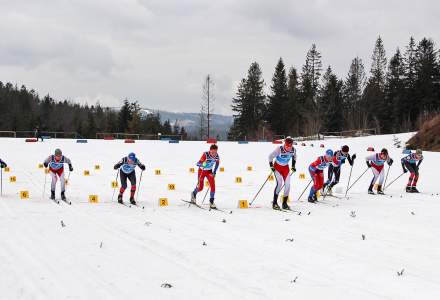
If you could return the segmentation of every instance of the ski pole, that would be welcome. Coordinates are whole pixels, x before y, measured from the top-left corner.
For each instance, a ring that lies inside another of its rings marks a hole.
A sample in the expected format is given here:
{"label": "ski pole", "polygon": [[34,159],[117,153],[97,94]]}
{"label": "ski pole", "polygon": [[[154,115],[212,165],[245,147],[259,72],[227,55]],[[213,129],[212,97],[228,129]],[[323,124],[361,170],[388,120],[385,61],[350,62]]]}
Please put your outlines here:
{"label": "ski pole", "polygon": [[298,202],[300,200],[302,196],[305,192],[309,186],[312,181],[314,180],[312,179],[311,179],[305,188],[302,192],[298,199]]}
{"label": "ski pole", "polygon": [[384,189],[384,190],[390,186],[397,180],[406,173],[404,172],[401,174],[396,178],[389,183]]}
{"label": "ski pole", "polygon": [[347,194],[348,190],[350,190],[361,178],[370,168],[369,166],[355,181],[347,190],[346,192]]}
{"label": "ski pole", "polygon": [[265,181],[256,194],[253,198],[253,199],[250,203],[249,205],[253,205],[252,204],[255,200],[265,185],[268,181],[270,177],[273,173],[272,170],[271,172],[267,177]]}
{"label": "ski pole", "polygon": [[202,204],[203,204],[208,193],[210,189],[210,187],[208,187],[206,192],[205,193],[204,198],[203,196]]}
{"label": "ski pole", "polygon": [[0,196],[3,196],[2,190],[3,192],[3,179],[2,181],[3,175],[3,168],[0,167]]}
{"label": "ski pole", "polygon": [[140,176],[139,182],[138,189],[136,196],[136,200],[135,200],[136,202],[136,204],[139,196],[139,195],[142,179],[143,171],[142,169]]}
{"label": "ski pole", "polygon": [[346,192],[344,198],[346,198],[348,190],[350,183],[352,173],[354,162],[353,160],[353,165],[351,165],[350,173],[349,178],[347,185]]}
{"label": "ski pole", "polygon": [[[119,175],[119,168],[117,171],[115,182],[117,183]],[[113,202],[114,196],[116,189],[117,188],[114,188],[112,196],[111,202]]]}
{"label": "ski pole", "polygon": [[389,168],[388,168],[384,183],[383,185],[386,186],[387,179],[389,174],[389,172],[390,170],[392,166],[393,165],[389,166]]}
{"label": "ski pole", "polygon": [[44,200],[46,186],[47,178],[48,171],[45,169],[45,174],[44,185],[42,197]]}

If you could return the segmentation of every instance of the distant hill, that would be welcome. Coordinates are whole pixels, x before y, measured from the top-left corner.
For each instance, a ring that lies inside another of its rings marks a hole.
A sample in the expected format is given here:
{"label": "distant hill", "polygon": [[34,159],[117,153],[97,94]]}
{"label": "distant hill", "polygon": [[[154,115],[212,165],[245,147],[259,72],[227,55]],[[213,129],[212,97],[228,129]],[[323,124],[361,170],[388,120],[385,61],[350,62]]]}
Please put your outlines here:
{"label": "distant hill", "polygon": [[[143,112],[147,114],[155,112],[158,112],[160,116],[162,122],[169,119],[172,125],[177,121],[179,126],[183,126],[188,133],[192,135],[199,133],[199,126],[200,120],[199,113],[178,113],[159,110],[143,109]],[[215,138],[218,134],[222,140],[227,138],[227,133],[233,122],[232,116],[228,116],[216,114],[212,114],[211,125],[211,136]]]}

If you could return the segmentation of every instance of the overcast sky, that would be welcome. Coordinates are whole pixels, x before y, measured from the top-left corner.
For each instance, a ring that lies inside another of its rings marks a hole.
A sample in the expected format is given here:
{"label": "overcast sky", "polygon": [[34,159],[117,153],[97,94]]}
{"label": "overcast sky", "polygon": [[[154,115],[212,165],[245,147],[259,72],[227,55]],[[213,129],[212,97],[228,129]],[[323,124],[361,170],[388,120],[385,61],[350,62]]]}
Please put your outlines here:
{"label": "overcast sky", "polygon": [[200,106],[203,79],[209,72],[215,81],[216,113],[231,114],[230,104],[238,82],[244,77],[251,62],[256,61],[260,64],[268,87],[276,63],[280,56],[287,65],[300,69],[311,44],[315,43],[322,56],[324,66],[331,65],[337,74],[345,77],[352,57],[360,56],[369,70],[371,52],[378,34],[383,37],[388,57],[399,47],[405,47],[411,34],[418,40],[426,36],[440,44],[440,1],[432,0],[290,0],[70,0],[0,0],[0,81],[14,83],[35,89],[40,95],[50,94],[58,100],[67,99],[92,104],[99,100],[102,105],[119,106],[123,98],[136,100],[144,107],[174,111],[197,112]]}

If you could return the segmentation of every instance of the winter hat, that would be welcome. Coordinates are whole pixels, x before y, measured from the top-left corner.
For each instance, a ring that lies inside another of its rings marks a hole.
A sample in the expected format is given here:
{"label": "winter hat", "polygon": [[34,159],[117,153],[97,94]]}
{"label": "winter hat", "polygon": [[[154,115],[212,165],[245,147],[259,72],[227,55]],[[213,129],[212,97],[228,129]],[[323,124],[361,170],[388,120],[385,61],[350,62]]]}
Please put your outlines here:
{"label": "winter hat", "polygon": [[128,158],[133,161],[137,160],[136,159],[136,157],[135,153],[131,152],[130,154],[129,152]]}
{"label": "winter hat", "polygon": [[62,154],[62,152],[58,147],[55,151],[55,156],[61,156]]}

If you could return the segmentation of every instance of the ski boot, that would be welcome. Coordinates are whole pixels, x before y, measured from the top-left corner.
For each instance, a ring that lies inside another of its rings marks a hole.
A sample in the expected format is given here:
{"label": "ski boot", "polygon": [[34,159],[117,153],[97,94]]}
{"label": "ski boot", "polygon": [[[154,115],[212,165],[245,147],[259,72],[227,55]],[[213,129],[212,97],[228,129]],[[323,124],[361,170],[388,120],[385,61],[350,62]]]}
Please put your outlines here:
{"label": "ski boot", "polygon": [[196,194],[193,192],[195,191],[191,192],[191,203],[196,204]]}
{"label": "ski boot", "polygon": [[408,193],[412,193],[413,191],[411,186],[407,186],[406,188],[406,192]]}
{"label": "ski boot", "polygon": [[55,191],[51,191],[51,195],[50,198],[51,200],[55,200]]}
{"label": "ski boot", "polygon": [[61,193],[61,198],[64,202],[66,199],[65,193],[63,190]]}
{"label": "ski boot", "polygon": [[123,204],[123,197],[121,193],[118,195],[118,203]]}
{"label": "ski boot", "polygon": [[309,196],[308,198],[308,202],[313,203],[317,202],[316,201],[314,198],[314,197]]}
{"label": "ski boot", "polygon": [[274,210],[281,210],[277,202],[273,202],[272,207]]}
{"label": "ski boot", "polygon": [[136,202],[133,196],[131,196],[130,199],[130,204],[135,205],[136,205]]}
{"label": "ski boot", "polygon": [[368,194],[374,195],[375,193],[373,191],[373,184],[370,184],[368,191]]}
{"label": "ski boot", "polygon": [[384,193],[382,189],[382,185],[378,185],[377,190],[377,194],[384,195]]}
{"label": "ski boot", "polygon": [[214,202],[214,198],[210,198],[210,209],[217,209],[217,208]]}
{"label": "ski boot", "polygon": [[283,199],[282,205],[282,209],[287,210],[291,210],[288,204],[287,205],[288,197],[289,196],[284,196]]}
{"label": "ski boot", "polygon": [[417,190],[416,186],[413,186],[412,189],[412,191],[410,192],[415,193],[419,193],[418,188]]}
{"label": "ski boot", "polygon": [[332,191],[332,187],[333,186],[329,185],[325,194],[325,195],[329,196],[333,196]]}

